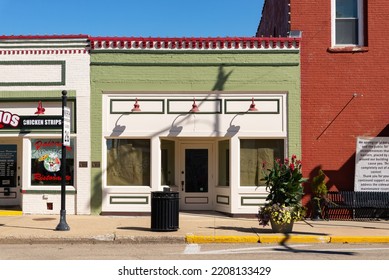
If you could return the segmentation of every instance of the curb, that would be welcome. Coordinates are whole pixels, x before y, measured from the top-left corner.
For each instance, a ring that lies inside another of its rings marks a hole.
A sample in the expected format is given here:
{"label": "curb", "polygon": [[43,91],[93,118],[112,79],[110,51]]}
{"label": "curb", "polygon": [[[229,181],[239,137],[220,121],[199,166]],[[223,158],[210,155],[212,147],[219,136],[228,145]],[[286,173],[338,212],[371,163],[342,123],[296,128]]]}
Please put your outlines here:
{"label": "curb", "polygon": [[21,216],[23,215],[22,211],[16,210],[0,210],[0,216]]}
{"label": "curb", "polygon": [[326,236],[304,235],[271,235],[249,236],[205,236],[187,235],[185,239],[187,243],[256,243],[271,244],[278,243],[276,244],[289,243],[389,243],[389,236]]}
{"label": "curb", "polygon": [[259,237],[257,236],[203,236],[187,235],[185,239],[187,244],[188,243],[259,243]]}
{"label": "curb", "polygon": [[221,243],[255,243],[270,244],[301,243],[319,243],[323,244],[336,243],[389,243],[389,236],[327,236],[305,235],[269,235],[247,236],[202,236],[190,234],[184,236],[122,236],[114,234],[106,234],[108,235],[85,236],[51,237],[43,236],[16,236],[0,237],[0,244],[35,244],[74,243],[83,243],[87,244],[102,243],[125,244],[166,243],[173,244],[190,244]]}
{"label": "curb", "polygon": [[186,242],[185,237],[176,236],[117,236],[114,234],[106,234],[108,235],[85,236],[75,237],[77,236],[67,237],[57,237],[29,236],[16,236],[0,238],[0,244],[39,244],[72,243],[82,243],[86,244],[103,243],[128,244],[142,244],[153,243],[176,244],[180,243],[183,244]]}
{"label": "curb", "polygon": [[334,236],[332,237],[331,238],[331,243],[389,243],[389,236]]}
{"label": "curb", "polygon": [[279,235],[275,235],[273,236],[260,236],[260,243],[330,243],[330,241],[331,237],[327,236],[304,235],[285,235],[283,236]]}

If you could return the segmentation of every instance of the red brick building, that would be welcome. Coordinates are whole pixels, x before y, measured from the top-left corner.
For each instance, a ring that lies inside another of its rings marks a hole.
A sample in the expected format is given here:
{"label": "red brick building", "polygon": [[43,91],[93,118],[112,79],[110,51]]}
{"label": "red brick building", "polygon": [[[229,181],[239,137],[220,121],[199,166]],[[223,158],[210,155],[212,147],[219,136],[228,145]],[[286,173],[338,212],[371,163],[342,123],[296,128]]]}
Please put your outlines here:
{"label": "red brick building", "polygon": [[305,177],[313,177],[319,168],[323,169],[328,178],[327,186],[332,190],[354,190],[356,143],[357,137],[366,137],[389,136],[388,122],[389,118],[389,57],[386,52],[389,42],[386,29],[389,24],[389,1],[345,0],[312,1],[308,0],[265,0],[262,17],[256,36],[271,36],[275,37],[293,35],[290,31],[302,31],[301,66],[302,127],[302,154]]}

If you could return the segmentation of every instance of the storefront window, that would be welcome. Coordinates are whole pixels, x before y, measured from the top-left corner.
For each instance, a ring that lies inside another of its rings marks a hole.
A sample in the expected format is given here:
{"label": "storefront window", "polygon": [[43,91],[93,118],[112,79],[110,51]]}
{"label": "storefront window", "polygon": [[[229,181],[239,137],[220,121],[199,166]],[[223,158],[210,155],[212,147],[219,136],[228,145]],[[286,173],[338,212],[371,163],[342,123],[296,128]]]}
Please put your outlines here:
{"label": "storefront window", "polygon": [[175,154],[175,143],[172,141],[165,140],[161,140],[161,185],[166,185],[170,186],[174,184],[174,180],[175,160],[174,162]]}
{"label": "storefront window", "polygon": [[[62,144],[61,139],[31,139],[32,146],[31,149],[31,186],[44,186],[61,185],[61,175],[62,153]],[[74,141],[71,139],[71,146],[66,148],[66,185],[73,185],[74,179]]]}
{"label": "storefront window", "polygon": [[219,180],[218,185],[221,186],[228,186],[230,185],[229,181],[230,169],[230,160],[229,162],[230,154],[229,156],[230,151],[229,144],[229,140],[224,140],[226,141],[221,141],[218,143],[218,147],[219,155],[218,154],[219,160],[218,158],[219,164],[218,166],[219,168],[218,172],[219,176]]}
{"label": "storefront window", "polygon": [[265,182],[264,181],[264,173],[262,167],[263,163],[267,163],[265,169],[272,168],[274,160],[278,158],[283,159],[284,157],[284,140],[280,139],[240,139],[240,182],[241,186],[263,186]]}
{"label": "storefront window", "polygon": [[114,186],[150,186],[150,140],[146,139],[107,139],[107,185]]}

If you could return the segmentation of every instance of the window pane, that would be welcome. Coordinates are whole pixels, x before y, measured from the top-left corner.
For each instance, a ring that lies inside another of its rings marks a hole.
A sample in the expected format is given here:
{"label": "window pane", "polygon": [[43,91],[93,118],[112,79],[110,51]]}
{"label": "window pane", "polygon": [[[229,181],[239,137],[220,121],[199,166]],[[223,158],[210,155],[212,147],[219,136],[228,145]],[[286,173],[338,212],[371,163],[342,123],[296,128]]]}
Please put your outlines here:
{"label": "window pane", "polygon": [[350,44],[357,45],[358,43],[358,22],[357,20],[347,19],[343,19],[341,20],[336,20],[336,44]]}
{"label": "window pane", "polygon": [[[36,186],[61,185],[61,164],[63,164],[62,159],[62,144],[61,139],[34,139],[30,141],[32,145],[31,150],[31,185]],[[70,147],[66,147],[66,172],[65,170],[66,185],[73,185],[74,177],[74,142],[72,138]]]}
{"label": "window pane", "polygon": [[266,170],[263,170],[262,165],[264,163],[266,163],[266,169],[272,168],[274,160],[278,158],[283,159],[284,155],[284,141],[281,139],[242,139],[240,142],[240,182],[242,186],[257,186],[264,185],[264,180],[263,180]]}
{"label": "window pane", "polygon": [[357,0],[336,0],[336,17],[339,18],[357,18],[358,16]]}
{"label": "window pane", "polygon": [[218,185],[223,186],[229,186],[229,174],[230,176],[229,168],[230,170],[229,155],[230,151],[229,146],[229,140],[224,140],[226,141],[221,141],[220,140],[218,149],[219,151],[219,168],[218,172],[219,176],[219,180]]}
{"label": "window pane", "polygon": [[107,139],[107,185],[124,186],[150,186],[150,140],[146,139]]}
{"label": "window pane", "polygon": [[208,192],[208,149],[185,149],[185,192]]}
{"label": "window pane", "polygon": [[168,185],[170,186],[174,184],[174,180],[175,160],[174,162],[175,154],[174,152],[175,148],[175,143],[172,141],[165,140],[161,140],[161,184],[164,185]]}

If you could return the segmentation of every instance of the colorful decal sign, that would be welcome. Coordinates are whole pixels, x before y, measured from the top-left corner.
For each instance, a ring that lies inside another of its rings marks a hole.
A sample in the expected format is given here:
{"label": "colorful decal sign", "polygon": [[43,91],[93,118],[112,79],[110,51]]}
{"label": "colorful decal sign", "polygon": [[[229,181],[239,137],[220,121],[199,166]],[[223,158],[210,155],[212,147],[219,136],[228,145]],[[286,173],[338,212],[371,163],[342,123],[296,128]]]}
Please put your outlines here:
{"label": "colorful decal sign", "polygon": [[[61,185],[61,175],[60,168],[61,170],[62,146],[61,139],[38,139],[36,140],[32,140],[32,152],[31,156],[32,168],[32,185]],[[73,147],[73,140],[71,140],[71,145],[67,147],[66,172],[66,185],[73,185],[74,154]]]}

